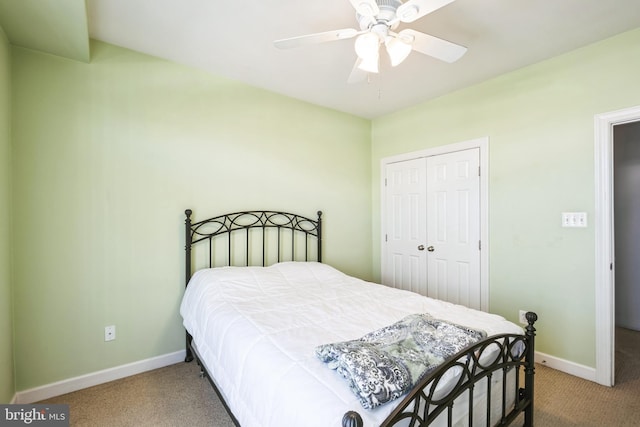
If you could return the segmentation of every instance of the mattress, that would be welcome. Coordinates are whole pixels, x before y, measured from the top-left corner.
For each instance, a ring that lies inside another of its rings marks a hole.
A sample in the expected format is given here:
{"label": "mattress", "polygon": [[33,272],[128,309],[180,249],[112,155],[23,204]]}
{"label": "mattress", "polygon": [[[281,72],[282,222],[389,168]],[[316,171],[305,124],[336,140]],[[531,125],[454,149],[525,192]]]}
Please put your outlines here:
{"label": "mattress", "polygon": [[[344,274],[328,265],[312,262],[286,262],[267,267],[225,267],[200,270],[194,274],[184,295],[180,310],[185,328],[191,334],[201,360],[211,374],[234,416],[243,427],[303,425],[313,427],[340,426],[344,413],[353,409],[362,415],[365,426],[379,426],[399,402],[394,401],[371,410],[364,410],[344,379],[314,356],[317,345],[356,339],[371,331],[397,322],[409,314],[428,313],[437,318],[485,331],[489,335],[504,333],[522,334],[522,328],[498,316],[361,280]],[[464,424],[464,414],[460,414],[460,423]]]}

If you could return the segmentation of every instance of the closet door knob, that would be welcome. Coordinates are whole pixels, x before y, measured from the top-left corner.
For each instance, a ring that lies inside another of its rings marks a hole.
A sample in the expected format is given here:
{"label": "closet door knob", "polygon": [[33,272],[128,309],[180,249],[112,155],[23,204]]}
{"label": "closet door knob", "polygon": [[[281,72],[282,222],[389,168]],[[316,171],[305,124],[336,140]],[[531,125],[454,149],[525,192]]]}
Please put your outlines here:
{"label": "closet door knob", "polygon": [[424,245],[419,245],[417,249],[420,251],[424,251],[425,247]]}
{"label": "closet door knob", "polygon": [[436,251],[434,250],[436,249],[432,246],[429,246],[427,249],[427,251],[432,252]]}

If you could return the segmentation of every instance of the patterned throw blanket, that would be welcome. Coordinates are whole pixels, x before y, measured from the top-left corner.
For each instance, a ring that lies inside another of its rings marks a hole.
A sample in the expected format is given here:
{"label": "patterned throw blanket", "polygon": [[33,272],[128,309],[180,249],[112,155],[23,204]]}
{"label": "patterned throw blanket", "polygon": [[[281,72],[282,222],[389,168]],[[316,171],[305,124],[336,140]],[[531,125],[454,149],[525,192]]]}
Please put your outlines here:
{"label": "patterned throw blanket", "polygon": [[486,332],[472,329],[434,318],[428,314],[413,314],[394,324],[372,332],[357,340],[321,345],[316,348],[316,355],[332,369],[336,369],[347,381],[365,409],[371,409],[401,396],[411,389],[422,378],[447,359],[466,347],[486,337]]}

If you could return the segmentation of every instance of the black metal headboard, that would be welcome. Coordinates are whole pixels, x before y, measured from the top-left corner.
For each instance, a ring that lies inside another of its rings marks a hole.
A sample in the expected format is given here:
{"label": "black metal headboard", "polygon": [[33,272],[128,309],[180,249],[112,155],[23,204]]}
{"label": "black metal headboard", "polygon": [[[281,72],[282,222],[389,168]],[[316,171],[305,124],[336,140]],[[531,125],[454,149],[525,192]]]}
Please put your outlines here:
{"label": "black metal headboard", "polygon": [[[232,259],[237,253],[234,243],[238,240],[236,234],[241,234],[241,238],[244,248],[244,265],[252,265],[250,254],[251,248],[257,246],[251,244],[250,240],[260,239],[261,252],[262,256],[261,262],[264,267],[269,261],[267,257],[268,241],[275,246],[271,252],[275,252],[275,263],[285,260],[298,261],[309,261],[311,256],[315,254],[315,261],[322,262],[322,211],[317,211],[317,220],[286,212],[268,211],[245,211],[221,215],[198,222],[192,223],[191,218],[192,210],[187,209],[185,223],[186,255],[185,262],[186,284],[190,280],[192,271],[192,249],[196,244],[205,242],[208,250],[208,267],[214,267],[214,237],[226,237],[226,265],[233,265]],[[267,230],[273,230],[275,234],[270,240],[267,235]],[[261,229],[257,237],[251,233],[257,229]],[[283,254],[289,255],[288,259],[282,259]],[[315,247],[310,245],[315,238]],[[302,250],[295,245],[303,246]],[[287,231],[287,237],[283,231]]]}

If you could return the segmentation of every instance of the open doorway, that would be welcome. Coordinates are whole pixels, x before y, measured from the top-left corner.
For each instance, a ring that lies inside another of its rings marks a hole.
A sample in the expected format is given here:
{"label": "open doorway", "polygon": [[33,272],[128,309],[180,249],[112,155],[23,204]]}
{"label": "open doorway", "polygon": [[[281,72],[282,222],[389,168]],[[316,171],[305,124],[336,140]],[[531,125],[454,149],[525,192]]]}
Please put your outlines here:
{"label": "open doorway", "polygon": [[614,157],[614,130],[616,126],[640,122],[640,105],[622,110],[595,115],[595,252],[595,301],[596,305],[595,322],[596,331],[595,342],[596,358],[595,381],[606,386],[613,386],[615,382],[615,276],[616,264],[614,246]]}
{"label": "open doorway", "polygon": [[638,261],[640,254],[640,121],[615,125],[613,129],[613,161],[614,193],[613,214],[614,218],[615,290],[615,383],[619,384],[629,380],[629,376],[638,370],[634,368],[640,346],[640,265]]}

